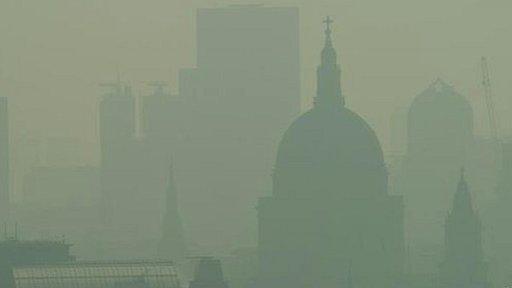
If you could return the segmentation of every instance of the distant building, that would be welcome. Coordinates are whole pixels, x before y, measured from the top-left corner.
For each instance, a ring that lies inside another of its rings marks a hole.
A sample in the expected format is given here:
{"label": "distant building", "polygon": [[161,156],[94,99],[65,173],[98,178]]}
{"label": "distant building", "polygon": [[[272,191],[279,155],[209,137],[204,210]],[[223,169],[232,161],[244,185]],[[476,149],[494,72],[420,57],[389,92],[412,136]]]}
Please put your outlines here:
{"label": "distant building", "polygon": [[168,158],[160,154],[158,150],[150,150],[145,140],[136,136],[136,122],[135,99],[129,87],[118,82],[111,85],[112,91],[103,96],[100,105],[101,168],[100,179],[102,194],[101,207],[104,223],[97,231],[101,249],[99,259],[115,259],[119,260],[137,258],[157,258],[157,252],[162,232],[162,220],[165,209],[165,188],[167,181],[167,169],[169,165]]}
{"label": "distant building", "polygon": [[417,96],[410,105],[407,120],[407,152],[400,166],[401,171],[398,179],[394,184],[397,193],[403,195],[405,200],[407,241],[410,245],[408,263],[412,273],[435,273],[437,265],[441,260],[442,254],[443,233],[441,224],[448,207],[449,197],[452,186],[450,179],[456,179],[460,167],[471,167],[469,159],[473,146],[473,112],[470,103],[452,87],[441,79],[437,79],[424,91]]}
{"label": "distant building", "polygon": [[480,220],[474,209],[471,199],[468,185],[462,172],[453,201],[453,206],[446,219],[445,228],[445,245],[444,260],[440,267],[440,287],[447,288],[459,287],[472,288],[485,288],[489,287],[488,272],[488,268],[487,264],[484,260],[482,241],[482,231]]}
{"label": "distant building", "polygon": [[490,254],[489,258],[493,260],[490,264],[495,287],[505,287],[512,286],[512,231],[509,226],[512,222],[512,215],[511,211],[512,203],[512,142],[506,140],[501,144],[502,148],[502,163],[496,187],[496,197],[486,214],[488,222],[486,229],[486,233],[489,237],[485,239],[489,247]]}
{"label": "distant building", "polygon": [[220,260],[216,259],[212,257],[200,257],[194,273],[194,278],[190,283],[189,288],[227,288],[229,287],[226,281],[225,281]]}
{"label": "distant building", "polygon": [[94,262],[77,262],[70,252],[71,245],[63,241],[22,241],[15,238],[0,242],[0,287],[5,288],[67,288],[71,287],[96,288],[181,288],[177,272],[173,263],[169,261],[122,261]]}
{"label": "distant building", "polygon": [[5,97],[0,97],[0,219],[6,221],[9,214],[9,204],[10,200],[9,193],[9,179],[10,175],[9,170],[9,126],[8,103],[8,99]]}
{"label": "distant building", "polygon": [[104,95],[100,101],[99,110],[100,147],[101,151],[101,183],[103,202],[103,214],[106,222],[115,221],[117,211],[115,201],[122,199],[126,199],[127,195],[133,188],[131,169],[134,160],[135,122],[135,101],[132,95],[130,88],[119,83],[114,83],[111,85],[112,91]]}
{"label": "distant building", "polygon": [[[299,15],[297,8],[279,7],[268,7],[257,5],[235,5],[222,8],[199,9],[197,13],[197,68],[180,70],[179,95],[182,105],[178,112],[182,116],[180,123],[182,128],[177,129],[175,152],[176,175],[187,206],[189,225],[187,230],[197,239],[204,239],[200,245],[222,246],[226,243],[238,243],[242,245],[254,245],[257,232],[253,207],[255,202],[271,188],[270,173],[279,137],[293,119],[300,112]],[[208,236],[223,231],[223,237],[218,241]],[[199,217],[193,215],[216,215],[216,217]],[[192,210],[199,206],[202,211]],[[200,204],[209,202],[207,206]]]}
{"label": "distant building", "polygon": [[388,195],[388,175],[379,141],[371,127],[358,115],[346,107],[340,84],[341,72],[331,38],[330,18],[326,18],[325,45],[321,54],[321,63],[317,71],[317,93],[314,107],[293,122],[283,136],[279,145],[273,177],[273,195],[260,199],[257,207],[259,226],[259,274],[256,287],[267,288],[357,287],[363,288],[378,287],[394,287],[401,281],[404,256],[403,204],[402,197]]}
{"label": "distant building", "polygon": [[172,262],[145,261],[137,262],[132,261],[130,262],[83,262],[61,263],[53,263],[30,265],[17,265],[12,268],[12,286],[5,286],[11,288],[67,288],[71,287],[94,288],[180,288],[180,284],[176,270]]}
{"label": "distant building", "polygon": [[[17,286],[13,286],[14,281],[12,272],[14,266],[49,263],[53,264],[74,261],[74,257],[70,255],[70,245],[62,241],[22,241],[15,238],[0,242],[0,287],[19,287]],[[31,286],[34,287],[42,287],[40,286]]]}
{"label": "distant building", "polygon": [[169,158],[175,144],[176,138],[180,136],[180,126],[182,103],[182,98],[177,95],[173,95],[165,89],[168,86],[162,82],[149,83],[154,89],[153,93],[144,97],[142,101],[142,134],[146,142],[152,149],[156,149],[165,164],[165,171],[170,162]]}

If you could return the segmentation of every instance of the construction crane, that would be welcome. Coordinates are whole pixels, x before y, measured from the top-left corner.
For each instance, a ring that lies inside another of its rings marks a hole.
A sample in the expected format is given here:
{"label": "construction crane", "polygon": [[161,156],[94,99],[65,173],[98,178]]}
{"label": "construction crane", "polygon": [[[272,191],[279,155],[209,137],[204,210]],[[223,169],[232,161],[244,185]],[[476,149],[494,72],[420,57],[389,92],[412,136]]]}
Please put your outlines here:
{"label": "construction crane", "polygon": [[490,76],[487,59],[484,57],[481,58],[482,80],[483,92],[488,114],[490,131],[492,138],[497,141],[499,137],[495,108],[493,97],[492,88],[490,78]]}

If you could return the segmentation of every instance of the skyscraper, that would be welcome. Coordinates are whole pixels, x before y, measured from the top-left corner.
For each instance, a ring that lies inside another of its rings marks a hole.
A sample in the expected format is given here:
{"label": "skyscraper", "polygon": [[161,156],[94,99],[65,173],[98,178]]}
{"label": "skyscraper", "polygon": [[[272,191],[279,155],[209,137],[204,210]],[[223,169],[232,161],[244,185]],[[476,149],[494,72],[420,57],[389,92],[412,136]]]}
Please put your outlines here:
{"label": "skyscraper", "polygon": [[116,213],[114,203],[118,200],[125,199],[128,195],[129,191],[133,190],[130,180],[134,178],[129,177],[130,167],[132,167],[135,130],[135,101],[128,86],[124,86],[120,82],[112,84],[108,84],[113,90],[103,96],[100,103],[99,112],[99,121],[101,153],[101,185],[103,201],[103,211],[106,222],[112,221]]}
{"label": "skyscraper", "polygon": [[326,18],[325,45],[322,51],[320,65],[317,71],[317,93],[314,107],[294,121],[284,134],[279,145],[273,178],[273,195],[260,200],[258,207],[260,264],[259,286],[276,288],[319,287],[339,287],[349,283],[355,287],[393,287],[401,277],[404,253],[402,197],[390,196],[387,190],[387,171],[379,141],[371,127],[358,115],[346,107],[340,84],[341,71],[337,61],[337,55],[331,40],[331,18]]}
{"label": "skyscraper", "polygon": [[9,128],[8,101],[6,97],[0,97],[0,219],[6,221],[9,211],[9,203],[10,199],[9,194]]}
{"label": "skyscraper", "polygon": [[174,161],[170,157],[175,152],[176,140],[179,135],[180,122],[182,114],[180,112],[181,106],[180,98],[166,91],[166,84],[162,82],[155,82],[150,84],[155,88],[152,94],[144,97],[143,101],[142,136],[144,160],[139,163],[142,188],[141,194],[152,200],[143,202],[147,204],[143,213],[149,220],[159,221],[160,229],[157,234],[159,238],[158,251],[158,256],[175,261],[183,260],[186,251],[182,225],[178,208],[176,186],[174,176],[174,171],[169,171],[169,164]]}
{"label": "skyscraper", "polygon": [[152,150],[157,150],[160,154],[165,153],[162,160],[165,164],[164,170],[166,170],[170,161],[170,155],[175,142],[174,138],[178,136],[178,131],[180,118],[181,98],[177,95],[173,95],[166,90],[167,84],[163,82],[156,81],[148,84],[154,88],[153,94],[143,97],[142,116],[142,133],[146,143],[151,146]]}
{"label": "skyscraper", "polygon": [[479,288],[484,288],[489,287],[487,275],[487,263],[484,262],[480,219],[474,210],[467,182],[462,171],[453,200],[452,208],[446,219],[445,228],[445,252],[444,260],[440,267],[440,287],[449,288],[456,287]]}
{"label": "skyscraper", "polygon": [[[238,243],[243,246],[255,245],[256,231],[254,204],[257,199],[270,191],[271,184],[270,173],[277,146],[277,140],[287,126],[300,111],[300,90],[298,8],[269,7],[254,5],[237,5],[223,8],[199,9],[197,13],[197,67],[180,71],[180,97],[183,104],[177,113],[183,115],[180,122],[182,126],[177,133],[178,143],[173,154],[176,165],[176,177],[179,182],[190,225],[186,228],[201,245],[225,246],[229,243]],[[210,236],[220,232],[224,235],[222,239]],[[204,215],[215,215],[215,217],[201,217]]]}
{"label": "skyscraper", "polygon": [[[101,176],[102,201],[104,222],[103,231],[99,232],[102,241],[101,248],[103,252],[97,257],[115,259],[124,259],[128,257],[147,258],[156,256],[158,243],[160,238],[162,210],[165,204],[163,190],[160,198],[156,199],[144,189],[148,184],[145,171],[147,160],[144,154],[144,143],[135,136],[136,115],[135,110],[135,100],[129,87],[118,82],[111,85],[113,90],[104,96],[100,102]],[[159,179],[165,184],[165,178]]]}

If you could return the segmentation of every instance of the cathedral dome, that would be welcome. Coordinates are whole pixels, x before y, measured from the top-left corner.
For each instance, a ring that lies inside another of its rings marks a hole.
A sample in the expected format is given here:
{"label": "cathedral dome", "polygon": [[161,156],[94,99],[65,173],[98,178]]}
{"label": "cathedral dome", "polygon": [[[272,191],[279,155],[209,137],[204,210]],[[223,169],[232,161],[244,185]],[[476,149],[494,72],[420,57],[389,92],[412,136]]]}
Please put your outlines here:
{"label": "cathedral dome", "polygon": [[274,195],[285,197],[305,197],[305,198],[322,196],[331,197],[335,195],[352,196],[368,196],[378,192],[384,193],[387,181],[387,177],[381,147],[375,134],[368,124],[358,115],[346,108],[326,110],[316,107],[298,118],[289,128],[284,135],[280,143],[274,173]]}
{"label": "cathedral dome", "polygon": [[408,115],[408,149],[409,153],[418,154],[439,154],[438,156],[444,157],[460,153],[465,151],[465,146],[470,143],[473,135],[473,113],[472,108],[466,98],[455,91],[452,87],[438,78],[432,85],[414,99],[410,107]]}
{"label": "cathedral dome", "polygon": [[279,145],[274,174],[274,195],[278,197],[320,198],[345,197],[363,197],[385,193],[387,185],[387,175],[382,152],[379,142],[373,130],[360,116],[344,107],[344,100],[341,93],[340,84],[340,71],[336,61],[336,54],[332,46],[330,35],[330,29],[328,24],[326,32],[326,43],[322,56],[322,63],[317,70],[318,83],[317,96],[315,100],[315,107],[295,120],[285,133]]}

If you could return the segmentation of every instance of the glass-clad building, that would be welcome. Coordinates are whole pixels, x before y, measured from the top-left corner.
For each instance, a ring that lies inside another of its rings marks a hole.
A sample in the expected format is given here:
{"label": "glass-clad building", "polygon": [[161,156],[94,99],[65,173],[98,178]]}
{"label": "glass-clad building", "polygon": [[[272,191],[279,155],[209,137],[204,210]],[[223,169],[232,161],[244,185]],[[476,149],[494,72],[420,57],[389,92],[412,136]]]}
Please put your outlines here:
{"label": "glass-clad building", "polygon": [[141,262],[111,262],[107,263],[89,262],[78,262],[62,264],[22,266],[13,267],[12,271],[13,281],[13,288],[121,288],[180,288],[177,272],[172,262],[165,261]]}

